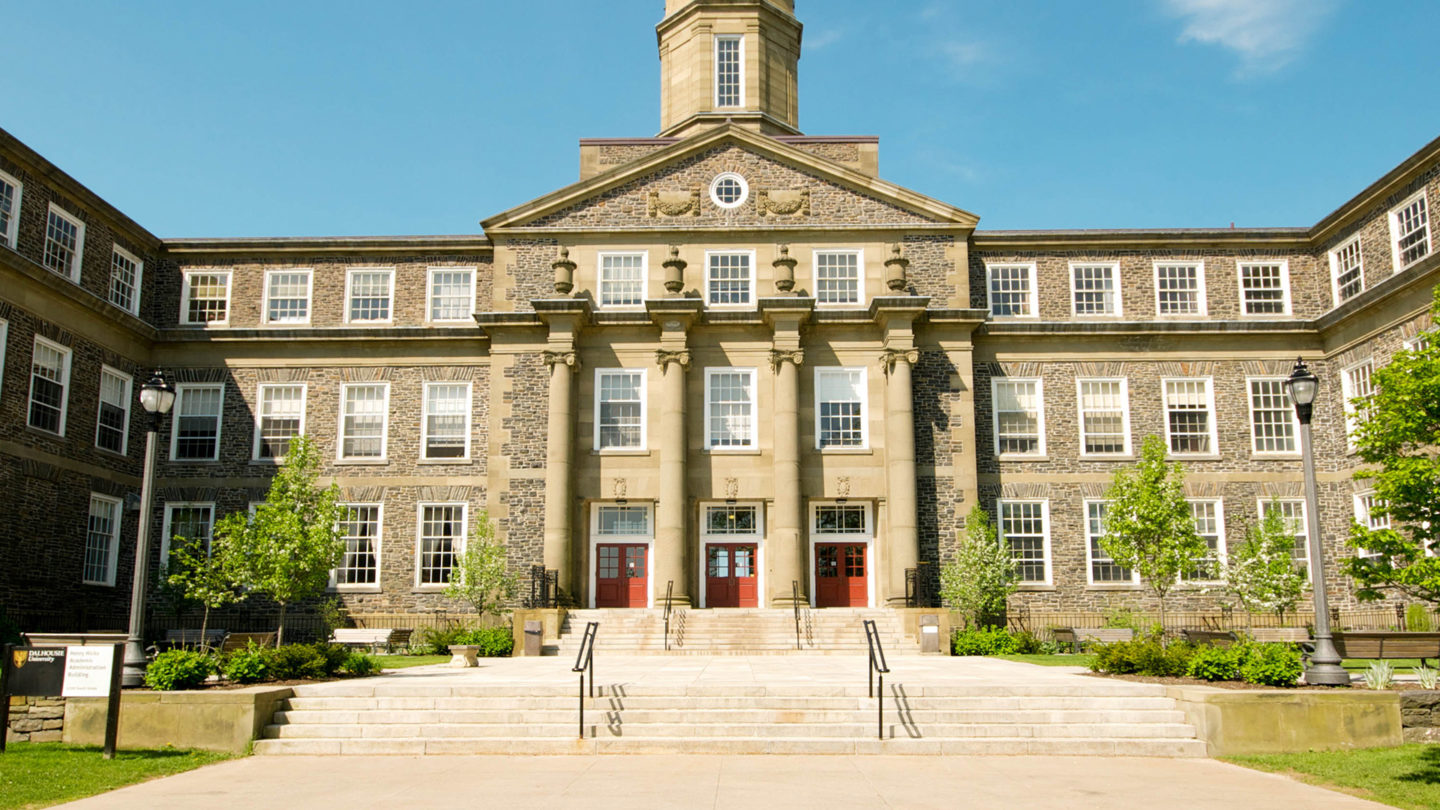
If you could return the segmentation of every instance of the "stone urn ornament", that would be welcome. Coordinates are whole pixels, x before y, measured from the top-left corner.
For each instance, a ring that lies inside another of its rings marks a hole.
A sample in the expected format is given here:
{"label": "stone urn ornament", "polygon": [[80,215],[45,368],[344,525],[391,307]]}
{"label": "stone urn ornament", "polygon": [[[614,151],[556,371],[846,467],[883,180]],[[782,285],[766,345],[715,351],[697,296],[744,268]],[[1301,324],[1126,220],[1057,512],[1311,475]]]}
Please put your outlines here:
{"label": "stone urn ornament", "polygon": [[902,255],[901,244],[897,243],[892,246],[892,255],[885,262],[885,282],[889,290],[895,293],[902,294],[907,290],[907,273],[909,260]]}
{"label": "stone urn ornament", "polygon": [[554,289],[556,293],[563,295],[569,295],[574,288],[573,279],[577,264],[569,258],[569,249],[562,246],[559,250],[559,257],[551,264],[554,271]]}
{"label": "stone urn ornament", "polygon": [[448,649],[452,653],[452,658],[448,665],[453,668],[473,668],[478,667],[478,661],[479,645],[449,645]]}
{"label": "stone urn ornament", "polygon": [[687,262],[679,257],[679,246],[671,245],[669,258],[663,262],[664,271],[664,286],[669,297],[678,297],[682,291],[684,284],[684,272],[687,266]]}
{"label": "stone urn ornament", "polygon": [[790,256],[788,245],[781,244],[779,248],[779,256],[771,263],[775,270],[775,278],[774,283],[777,290],[783,295],[793,295],[794,281],[794,271],[798,261]]}

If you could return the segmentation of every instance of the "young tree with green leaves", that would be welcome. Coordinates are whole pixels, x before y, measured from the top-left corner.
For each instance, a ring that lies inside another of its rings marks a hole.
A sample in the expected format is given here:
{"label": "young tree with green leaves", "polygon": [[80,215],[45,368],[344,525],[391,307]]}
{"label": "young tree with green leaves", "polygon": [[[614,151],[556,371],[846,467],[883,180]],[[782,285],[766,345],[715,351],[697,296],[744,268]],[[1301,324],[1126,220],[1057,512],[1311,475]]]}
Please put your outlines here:
{"label": "young tree with green leaves", "polygon": [[971,628],[995,623],[1004,615],[1009,595],[1017,589],[1019,576],[1018,567],[1009,549],[1001,543],[997,528],[993,525],[987,512],[977,504],[966,517],[966,526],[953,560],[943,567],[940,574],[940,589],[942,601],[961,614]]}
{"label": "young tree with green leaves", "polygon": [[[1348,545],[1371,556],[1345,559],[1343,568],[1357,584],[1356,596],[1363,600],[1377,600],[1396,593],[1440,605],[1440,557],[1430,555],[1440,551],[1440,426],[1440,335],[1430,334],[1415,347],[1396,353],[1389,364],[1373,372],[1374,393],[1368,398],[1354,400],[1356,428],[1353,440],[1359,457],[1372,467],[1356,473],[1355,478],[1370,481],[1375,495],[1370,513],[1371,525],[1384,525],[1384,529],[1353,523]],[[1440,323],[1440,287],[1435,288],[1431,318]]]}
{"label": "young tree with green leaves", "polygon": [[1295,608],[1304,587],[1305,577],[1294,561],[1295,527],[1287,522],[1278,503],[1273,500],[1265,509],[1262,521],[1247,528],[1245,540],[1229,550],[1225,566],[1225,587],[1248,613],[1274,612],[1281,616]]}
{"label": "young tree with green leaves", "polygon": [[238,581],[251,590],[270,596],[280,606],[277,646],[282,644],[287,606],[323,592],[328,584],[330,573],[341,561],[345,549],[338,524],[344,510],[338,504],[339,491],[336,484],[324,489],[318,485],[320,459],[311,441],[302,434],[291,440],[284,462],[273,479],[267,496],[251,516],[241,512],[233,513],[218,522],[213,533],[216,540],[233,546]]}
{"label": "young tree with green leaves", "polygon": [[1198,564],[1208,553],[1208,546],[1197,533],[1191,508],[1184,495],[1184,472],[1181,464],[1166,464],[1167,445],[1159,436],[1149,435],[1143,442],[1139,460],[1133,467],[1117,469],[1106,495],[1107,503],[1100,545],[1116,564],[1138,572],[1157,596],[1161,627],[1165,626],[1165,601],[1168,594],[1178,583],[1182,574],[1194,572]]}
{"label": "young tree with green leaves", "polygon": [[468,540],[463,551],[457,556],[445,594],[449,597],[469,603],[480,617],[490,614],[501,615],[507,602],[515,597],[518,587],[518,580],[507,568],[506,549],[496,538],[494,525],[487,511],[482,509],[477,514]]}
{"label": "young tree with green leaves", "polygon": [[202,539],[187,538],[177,535],[171,540],[169,570],[166,582],[183,599],[200,603],[204,609],[200,636],[203,644],[211,610],[242,601],[248,595],[237,584],[236,558],[228,537],[216,537],[207,547]]}

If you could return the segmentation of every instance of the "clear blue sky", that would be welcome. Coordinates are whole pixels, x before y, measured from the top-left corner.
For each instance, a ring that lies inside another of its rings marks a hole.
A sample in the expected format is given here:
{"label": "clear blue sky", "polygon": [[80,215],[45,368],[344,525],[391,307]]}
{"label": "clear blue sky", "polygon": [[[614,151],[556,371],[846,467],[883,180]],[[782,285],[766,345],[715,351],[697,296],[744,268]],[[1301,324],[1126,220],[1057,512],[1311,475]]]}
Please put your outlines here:
{"label": "clear blue sky", "polygon": [[[4,72],[0,88],[0,124],[161,237],[476,233],[479,220],[574,181],[578,172],[577,138],[653,136],[658,128],[658,61],[653,28],[663,14],[663,0],[378,1],[0,0]],[[801,127],[808,134],[878,134],[883,177],[981,215],[981,228],[1309,226],[1440,133],[1440,107],[1435,98],[1440,3],[1433,0],[910,0],[797,0],[806,31],[801,70]]]}

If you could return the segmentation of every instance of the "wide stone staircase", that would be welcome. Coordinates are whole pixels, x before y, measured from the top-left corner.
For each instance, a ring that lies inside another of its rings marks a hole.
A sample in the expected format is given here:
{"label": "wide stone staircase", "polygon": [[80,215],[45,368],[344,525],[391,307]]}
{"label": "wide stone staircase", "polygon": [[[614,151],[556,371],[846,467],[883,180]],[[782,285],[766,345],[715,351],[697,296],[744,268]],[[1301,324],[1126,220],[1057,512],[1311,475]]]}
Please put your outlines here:
{"label": "wide stone staircase", "polygon": [[[668,654],[727,655],[821,654],[865,654],[867,650],[863,621],[874,620],[887,656],[918,654],[918,640],[905,636],[901,615],[888,609],[837,608],[801,609],[798,637],[795,614],[792,609],[709,609],[675,608],[670,617]],[[549,646],[544,653],[574,657],[588,621],[600,622],[595,645],[596,651],[617,654],[667,654],[664,609],[593,609],[568,611],[557,644]]]}
{"label": "wide stone staircase", "polygon": [[570,753],[1038,755],[1205,757],[1207,748],[1160,685],[1110,682],[922,687],[886,682],[883,727],[878,724],[877,703],[864,686],[788,685],[650,686],[597,684],[595,698],[586,698],[584,736],[581,740],[576,687],[428,685],[384,678],[344,684],[299,685],[254,747],[257,754],[559,754]]}

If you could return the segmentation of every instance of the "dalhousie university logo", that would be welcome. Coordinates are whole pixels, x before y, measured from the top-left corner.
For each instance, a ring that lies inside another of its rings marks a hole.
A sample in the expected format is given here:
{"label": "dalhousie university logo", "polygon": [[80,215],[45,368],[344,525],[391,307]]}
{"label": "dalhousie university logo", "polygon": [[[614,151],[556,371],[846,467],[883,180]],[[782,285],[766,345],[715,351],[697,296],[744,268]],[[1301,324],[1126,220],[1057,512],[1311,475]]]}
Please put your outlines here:
{"label": "dalhousie university logo", "polygon": [[13,664],[16,669],[23,667],[26,663],[29,655],[28,650],[14,650],[12,652]]}

